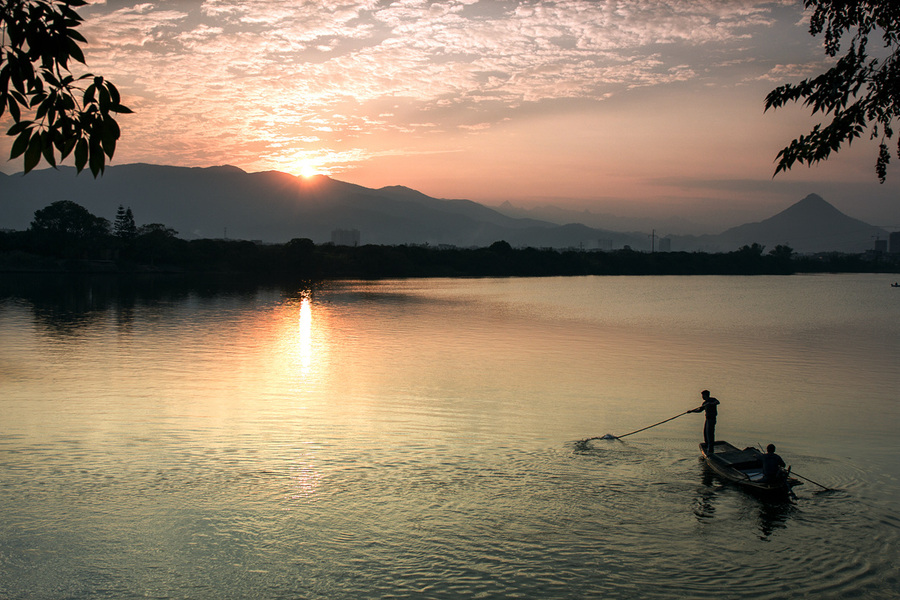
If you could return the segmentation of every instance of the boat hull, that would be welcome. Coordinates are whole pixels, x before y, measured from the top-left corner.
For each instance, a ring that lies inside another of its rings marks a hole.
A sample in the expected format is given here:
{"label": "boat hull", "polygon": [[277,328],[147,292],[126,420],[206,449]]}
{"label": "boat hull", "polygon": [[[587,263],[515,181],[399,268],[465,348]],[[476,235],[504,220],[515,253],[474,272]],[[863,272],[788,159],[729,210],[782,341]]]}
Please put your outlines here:
{"label": "boat hull", "polygon": [[803,483],[789,476],[778,481],[763,481],[762,476],[762,452],[755,448],[749,447],[741,450],[725,441],[715,441],[713,454],[707,452],[705,443],[700,444],[701,454],[707,466],[722,479],[754,494],[767,497],[784,497],[789,495],[793,487]]}

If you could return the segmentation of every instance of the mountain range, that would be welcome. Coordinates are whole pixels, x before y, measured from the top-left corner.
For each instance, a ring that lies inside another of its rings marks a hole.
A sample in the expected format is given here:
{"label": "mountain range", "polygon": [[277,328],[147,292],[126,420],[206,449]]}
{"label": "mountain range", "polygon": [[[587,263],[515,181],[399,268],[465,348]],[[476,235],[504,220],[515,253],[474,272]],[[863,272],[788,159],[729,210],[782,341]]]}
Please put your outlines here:
{"label": "mountain range", "polygon": [[[648,232],[620,232],[574,222],[562,225],[539,219],[512,216],[469,200],[436,199],[400,185],[373,189],[321,176],[305,178],[274,171],[251,173],[229,166],[202,168],[134,164],[109,167],[101,178],[93,179],[86,173],[76,176],[72,167],[35,171],[26,175],[0,175],[0,229],[27,229],[35,212],[57,200],[72,200],[98,216],[113,220],[120,205],[131,208],[137,224],[160,223],[177,230],[182,238],[228,238],[280,242],[306,237],[317,243],[329,242],[335,229],[358,229],[361,244],[419,244],[468,246],[485,246],[502,239],[514,246],[617,249],[627,245],[636,250],[650,250],[651,242]],[[691,236],[670,236],[671,250],[730,251],[755,242],[771,247],[786,243],[798,252],[836,251],[860,252],[873,247],[873,238],[885,239],[889,232],[846,216],[814,193],[769,219],[736,227],[717,235]]]}

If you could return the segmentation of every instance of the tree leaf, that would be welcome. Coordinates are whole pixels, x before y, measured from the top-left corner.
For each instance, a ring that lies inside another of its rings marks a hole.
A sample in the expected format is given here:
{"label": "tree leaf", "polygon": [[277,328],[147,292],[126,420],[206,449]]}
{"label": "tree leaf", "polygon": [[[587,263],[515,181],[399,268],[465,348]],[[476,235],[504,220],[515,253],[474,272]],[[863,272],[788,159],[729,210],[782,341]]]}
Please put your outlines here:
{"label": "tree leaf", "polygon": [[88,159],[88,141],[84,138],[79,138],[76,144],[74,152],[75,164],[76,169],[79,173],[84,169]]}
{"label": "tree leaf", "polygon": [[115,120],[108,116],[103,122],[102,144],[105,154],[110,158],[112,158],[114,153],[117,141],[120,135],[120,130]]}
{"label": "tree leaf", "polygon": [[28,101],[25,95],[15,90],[11,90],[8,95],[17,103],[23,106],[27,106]]}
{"label": "tree leaf", "polygon": [[99,175],[103,173],[105,165],[105,156],[101,145],[92,143],[91,142],[89,150],[89,167],[92,174],[95,178]]}
{"label": "tree leaf", "polygon": [[[75,29],[70,27],[67,32],[66,35],[74,41],[83,43],[87,43],[87,41],[82,34]],[[70,14],[77,17],[78,15],[74,11]]]}
{"label": "tree leaf", "polygon": [[26,174],[35,168],[39,164],[41,156],[41,140],[39,135],[33,135],[29,143],[28,147],[24,154],[24,171]]}
{"label": "tree leaf", "polygon": [[100,109],[102,113],[108,113],[111,104],[111,100],[109,92],[106,87],[101,85],[102,86],[98,86],[99,96],[99,103]]}
{"label": "tree leaf", "polygon": [[112,82],[107,81],[105,85],[109,92],[112,104],[117,105],[120,103],[120,95],[117,89]]}
{"label": "tree leaf", "polygon": [[67,50],[70,57],[83,64],[86,64],[85,58],[83,52],[76,41],[73,39],[69,39],[67,46]]}
{"label": "tree leaf", "polygon": [[43,99],[41,102],[36,111],[34,116],[35,120],[39,121],[45,117],[53,103],[53,97]]}
{"label": "tree leaf", "polygon": [[56,168],[56,162],[53,144],[50,137],[49,132],[46,131],[41,133],[42,156],[52,167]]}
{"label": "tree leaf", "polygon": [[13,144],[9,159],[15,159],[22,155],[28,147],[31,135],[31,129],[26,128],[26,129],[20,132]]}
{"label": "tree leaf", "polygon": [[60,160],[63,160],[71,154],[75,147],[77,142],[76,138],[68,138],[61,142],[59,147],[60,153]]}
{"label": "tree leaf", "polygon": [[27,129],[31,127],[32,121],[27,120],[23,121],[17,122],[8,130],[6,135],[11,136],[16,136]]}
{"label": "tree leaf", "polygon": [[21,118],[21,114],[18,103],[11,93],[8,97],[8,104],[10,115],[13,118],[14,122],[19,122]]}

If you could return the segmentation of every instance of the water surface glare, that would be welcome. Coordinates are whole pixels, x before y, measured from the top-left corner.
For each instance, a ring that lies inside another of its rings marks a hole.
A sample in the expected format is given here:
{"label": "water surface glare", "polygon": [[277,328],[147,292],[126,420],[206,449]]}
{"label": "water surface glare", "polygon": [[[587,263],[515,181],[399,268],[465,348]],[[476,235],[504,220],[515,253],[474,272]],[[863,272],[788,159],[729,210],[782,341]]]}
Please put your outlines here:
{"label": "water surface glare", "polygon": [[[897,435],[900,418],[900,292],[881,274],[781,277],[604,277],[525,279],[440,279],[328,283],[309,288],[170,286],[158,280],[130,286],[96,278],[55,283],[26,277],[5,279],[0,293],[0,599],[151,598],[900,598],[900,472]],[[584,438],[632,431],[696,407],[704,387],[721,400],[718,436],[742,447],[773,442],[796,472],[833,489],[805,483],[792,503],[764,503],[717,480],[697,460],[702,416],[689,414],[624,440]]]}

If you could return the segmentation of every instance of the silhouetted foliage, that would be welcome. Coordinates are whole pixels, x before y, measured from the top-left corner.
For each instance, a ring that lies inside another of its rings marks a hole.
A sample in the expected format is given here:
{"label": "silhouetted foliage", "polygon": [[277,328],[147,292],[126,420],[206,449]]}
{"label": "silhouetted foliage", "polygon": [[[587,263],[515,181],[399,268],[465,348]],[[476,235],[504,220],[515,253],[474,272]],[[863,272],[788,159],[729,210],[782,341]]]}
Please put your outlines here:
{"label": "silhouetted foliage", "polygon": [[181,253],[181,247],[187,243],[177,237],[178,231],[155,222],[138,227],[136,235],[131,244],[129,257],[140,263],[148,264],[155,267],[160,263],[165,264],[175,264]]}
{"label": "silhouetted foliage", "polygon": [[64,200],[54,202],[47,207],[36,211],[29,230],[32,234],[34,242],[41,253],[60,253],[63,257],[76,258],[87,252],[104,249],[109,233],[109,222],[105,219],[94,215],[75,202]]}
{"label": "silhouetted foliage", "polygon": [[755,242],[750,245],[745,245],[740,248],[739,251],[742,254],[749,257],[761,257],[764,250],[766,247]]}
{"label": "silhouetted foliage", "polygon": [[74,9],[87,3],[83,0],[2,0],[0,7],[0,118],[7,110],[14,123],[6,134],[14,137],[10,159],[22,156],[25,174],[36,167],[42,158],[53,167],[74,152],[75,167],[79,173],[87,166],[95,178],[104,171],[106,159],[112,157],[121,131],[112,115],[116,113],[131,113],[130,109],[121,104],[119,91],[112,83],[89,73],[75,77],[70,70],[71,61],[86,63],[80,45],[87,40],[76,30],[83,20]]}
{"label": "silhouetted foliage", "polygon": [[790,258],[794,255],[794,250],[790,246],[784,245],[776,245],[774,249],[769,251],[769,255],[780,258]]}
{"label": "silhouetted foliage", "polygon": [[114,225],[114,234],[123,241],[129,241],[134,239],[137,235],[137,228],[132,211],[130,207],[126,209],[121,205],[119,205]]}
{"label": "silhouetted foliage", "polygon": [[294,238],[284,245],[279,252],[280,256],[274,257],[273,260],[284,265],[284,268],[299,275],[308,276],[312,275],[313,271],[313,267],[314,255],[316,247],[313,241],[307,238]]}
{"label": "silhouetted foliage", "polygon": [[65,200],[54,202],[47,207],[35,212],[35,216],[30,226],[33,231],[39,231],[61,236],[83,238],[107,233],[109,225],[107,220],[94,215],[75,202]]}
{"label": "silhouetted foliage", "polygon": [[[893,137],[895,121],[900,113],[900,3],[895,0],[804,0],[804,6],[811,11],[810,33],[814,36],[824,32],[824,49],[829,58],[837,56],[843,42],[848,41],[848,49],[829,70],[822,74],[795,84],[786,84],[771,91],[766,98],[766,110],[802,100],[816,114],[831,115],[831,121],[827,126],[816,125],[809,134],[800,136],[778,153],[776,173],[790,169],[795,163],[813,164],[825,159],[871,127],[870,139],[880,138],[876,170],[878,180],[884,183],[891,154],[886,143]],[[870,58],[868,47],[870,35],[880,33],[886,53],[884,58]]]}
{"label": "silhouetted foliage", "polygon": [[179,232],[160,223],[151,223],[140,226],[137,230],[137,235],[144,237],[153,237],[159,239],[163,239],[176,238]]}

